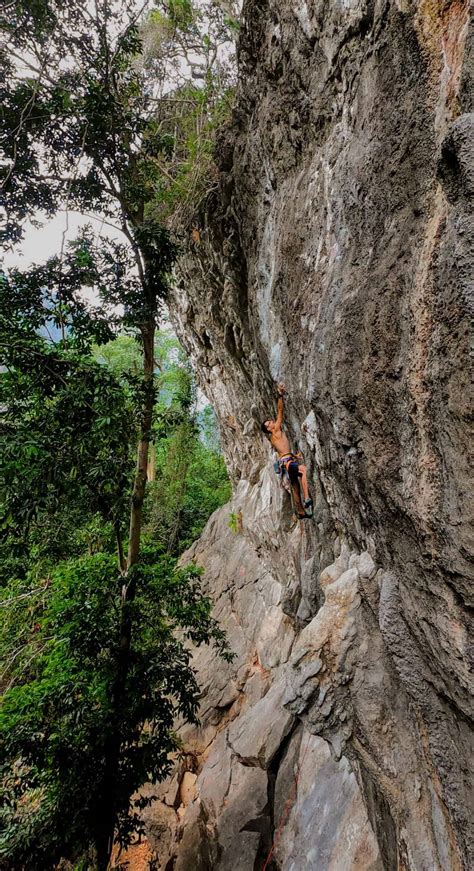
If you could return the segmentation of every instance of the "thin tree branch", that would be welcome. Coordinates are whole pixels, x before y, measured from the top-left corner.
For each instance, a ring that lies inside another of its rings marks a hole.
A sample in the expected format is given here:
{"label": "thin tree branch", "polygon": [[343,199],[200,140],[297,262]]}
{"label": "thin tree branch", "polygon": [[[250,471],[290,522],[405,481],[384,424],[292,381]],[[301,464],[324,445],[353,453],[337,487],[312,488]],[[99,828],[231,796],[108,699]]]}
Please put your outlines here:
{"label": "thin tree branch", "polygon": [[6,607],[10,605],[15,602],[28,598],[40,592],[45,591],[49,587],[49,583],[39,587],[32,590],[14,597],[6,599],[7,600],[0,601],[0,607]]}

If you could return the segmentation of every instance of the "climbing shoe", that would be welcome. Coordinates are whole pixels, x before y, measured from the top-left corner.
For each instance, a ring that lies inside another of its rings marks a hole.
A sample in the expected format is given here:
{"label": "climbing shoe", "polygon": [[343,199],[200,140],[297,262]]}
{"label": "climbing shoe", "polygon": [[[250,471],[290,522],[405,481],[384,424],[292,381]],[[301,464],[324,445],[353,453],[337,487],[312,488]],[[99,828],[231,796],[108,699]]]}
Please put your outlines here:
{"label": "climbing shoe", "polygon": [[314,507],[312,498],[304,501],[304,504],[305,512],[309,512],[309,514],[305,516],[312,516]]}

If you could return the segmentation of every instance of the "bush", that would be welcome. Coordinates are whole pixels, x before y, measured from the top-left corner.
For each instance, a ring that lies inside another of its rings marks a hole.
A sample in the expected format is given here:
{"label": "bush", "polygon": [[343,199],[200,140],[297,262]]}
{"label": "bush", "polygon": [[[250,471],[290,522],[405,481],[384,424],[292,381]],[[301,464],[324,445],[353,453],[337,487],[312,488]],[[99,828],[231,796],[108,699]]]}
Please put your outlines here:
{"label": "bush", "polygon": [[[73,860],[86,853],[111,815],[119,817],[118,839],[126,845],[131,831],[141,827],[130,797],[145,781],[157,782],[170,772],[170,753],[179,749],[179,741],[172,727],[177,717],[195,721],[200,692],[190,662],[190,644],[213,643],[227,657],[225,638],[210,615],[211,602],[202,595],[198,571],[192,567],[177,570],[175,561],[155,547],[146,547],[134,571],[138,594],[128,606],[133,614],[133,654],[124,687],[119,691],[120,656],[118,599],[122,582],[113,555],[101,553],[61,563],[52,571],[46,593],[38,601],[29,597],[28,581],[9,585],[3,605],[16,619],[4,622],[4,631],[23,639],[24,655],[19,661],[12,653],[7,664],[9,683],[0,717],[0,732],[3,786],[6,799],[2,813],[3,832],[1,851],[10,868],[49,869],[62,855]],[[118,758],[117,773],[111,778],[112,764]],[[25,659],[31,663],[25,672]]]}

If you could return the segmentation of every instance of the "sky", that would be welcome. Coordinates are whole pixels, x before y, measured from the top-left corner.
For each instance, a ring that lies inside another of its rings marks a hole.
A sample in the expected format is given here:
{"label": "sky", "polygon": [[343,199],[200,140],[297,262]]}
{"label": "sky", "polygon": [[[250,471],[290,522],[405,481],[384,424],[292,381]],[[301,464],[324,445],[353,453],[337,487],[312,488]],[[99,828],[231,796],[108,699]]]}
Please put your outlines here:
{"label": "sky", "polygon": [[[41,228],[35,228],[31,223],[27,222],[24,239],[20,245],[16,245],[14,250],[6,252],[3,258],[4,266],[9,267],[27,268],[34,263],[42,263],[50,257],[56,254],[60,254],[64,234],[65,242],[76,237],[80,228],[87,224],[91,224],[97,236],[106,236],[119,239],[123,236],[118,230],[116,234],[111,227],[103,225],[100,218],[86,217],[70,210],[67,216],[65,212],[58,213],[53,219],[43,219]],[[36,215],[37,220],[41,222],[41,215]]]}

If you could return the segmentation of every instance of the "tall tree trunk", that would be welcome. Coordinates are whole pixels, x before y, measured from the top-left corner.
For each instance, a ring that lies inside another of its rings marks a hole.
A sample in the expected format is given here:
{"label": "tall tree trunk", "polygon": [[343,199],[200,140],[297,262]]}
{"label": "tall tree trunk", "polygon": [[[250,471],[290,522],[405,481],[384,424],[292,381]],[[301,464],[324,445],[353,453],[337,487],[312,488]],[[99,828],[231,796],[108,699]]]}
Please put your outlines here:
{"label": "tall tree trunk", "polygon": [[144,402],[142,407],[140,440],[138,447],[137,465],[131,501],[128,552],[126,562],[120,546],[121,538],[117,536],[119,563],[124,571],[123,576],[117,669],[112,695],[111,703],[115,725],[111,730],[105,751],[105,769],[96,839],[97,862],[99,871],[107,871],[112,849],[116,819],[115,788],[120,758],[121,739],[120,734],[120,715],[125,703],[125,691],[130,661],[132,630],[132,622],[130,606],[134,599],[136,591],[136,582],[134,576],[129,577],[130,570],[138,561],[140,547],[142,520],[142,512],[147,480],[148,453],[151,434],[155,396],[154,385],[154,353],[155,321],[154,312],[148,323],[142,327],[144,386]]}
{"label": "tall tree trunk", "polygon": [[125,556],[122,538],[122,534],[119,521],[116,520],[114,523],[114,530],[116,541],[117,546],[117,550],[118,564],[119,570],[123,575],[126,571],[127,565],[127,561]]}
{"label": "tall tree trunk", "polygon": [[154,342],[155,328],[154,320],[142,329],[144,360],[144,385],[145,397],[142,418],[141,436],[138,448],[137,468],[132,496],[127,566],[129,570],[137,561],[139,552],[142,520],[142,510],[147,480],[148,455],[151,432],[154,402],[155,397],[154,390]]}

